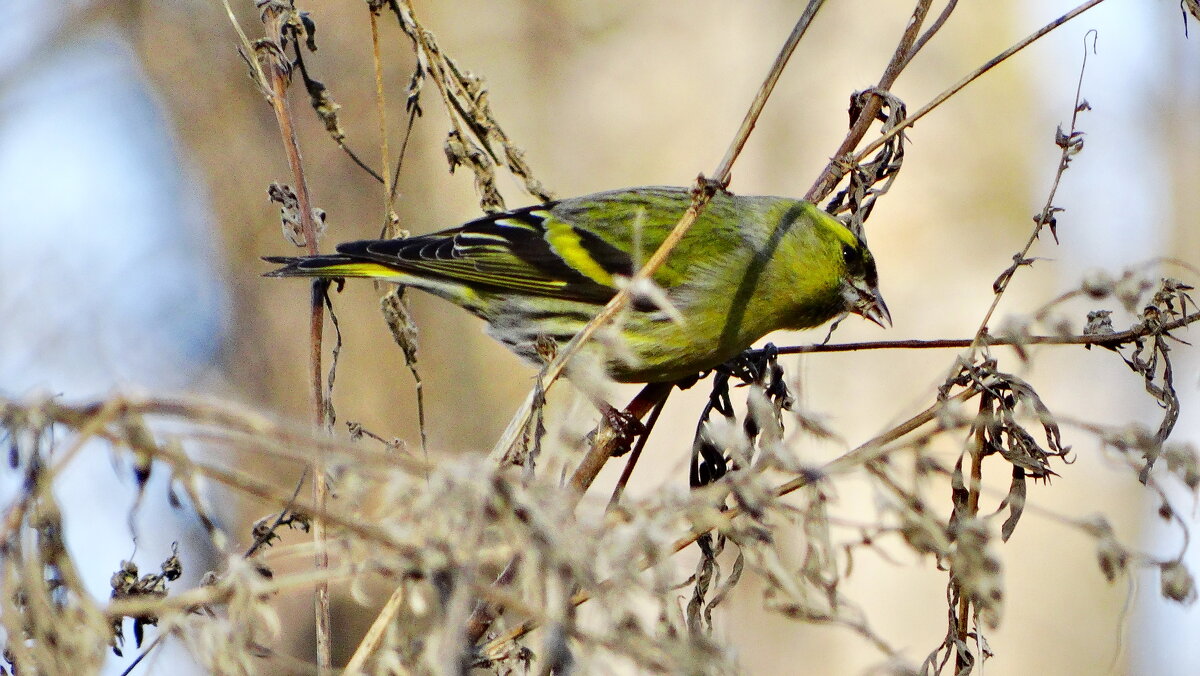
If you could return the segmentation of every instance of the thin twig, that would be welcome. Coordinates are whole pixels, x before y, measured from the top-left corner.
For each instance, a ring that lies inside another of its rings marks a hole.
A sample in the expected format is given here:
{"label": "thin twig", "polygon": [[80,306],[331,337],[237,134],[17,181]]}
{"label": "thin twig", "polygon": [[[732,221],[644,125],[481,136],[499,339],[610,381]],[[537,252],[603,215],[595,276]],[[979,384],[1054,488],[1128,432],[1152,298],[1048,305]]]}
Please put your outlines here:
{"label": "thin twig", "polygon": [[[267,6],[263,13],[266,38],[258,43],[257,55],[268,77],[271,95],[270,100],[278,123],[289,165],[292,171],[299,208],[299,217],[308,255],[317,255],[319,231],[315,222],[311,198],[303,168],[299,143],[293,124],[286,92],[290,77],[290,70],[281,41],[289,14],[273,6]],[[310,300],[310,321],[309,382],[314,415],[314,429],[324,433],[326,425],[326,409],[322,371],[322,338],[324,315],[324,284],[314,280]],[[328,673],[332,667],[329,593],[327,584],[318,583],[315,592],[316,644],[316,661],[319,673]],[[314,564],[319,571],[328,567],[328,556],[323,546],[326,537],[325,526],[320,519],[314,519],[312,532],[317,551]],[[313,501],[322,512],[328,496],[328,488],[323,468],[318,462],[313,471]]]}
{"label": "thin twig", "polygon": [[1077,123],[1080,106],[1083,77],[1086,69],[1087,51],[1085,42],[1083,61],[1080,69],[1069,132],[1059,143],[1061,147],[1059,162],[1043,208],[1035,219],[1035,223],[1026,242],[1021,250],[1013,256],[1013,265],[997,280],[992,301],[981,322],[976,334],[976,343],[982,340],[992,316],[1008,287],[1014,274],[1026,262],[1029,251],[1038,240],[1043,228],[1048,227],[1054,232],[1053,214],[1055,209],[1053,203],[1063,176],[1073,156],[1079,152],[1083,142],[1076,143]]}
{"label": "thin twig", "polygon": [[395,617],[405,599],[405,586],[401,583],[396,588],[375,619],[352,656],[345,666],[343,672],[343,676],[354,676],[365,673],[363,669],[368,658],[374,654],[383,640],[387,627]]}
{"label": "thin twig", "polygon": [[[402,141],[398,154],[392,176],[391,191],[391,201],[394,203],[397,193],[397,187],[399,180],[399,176],[410,140],[418,113],[419,108],[413,105],[409,112],[404,135]],[[381,237],[395,237],[396,235],[389,217],[389,221]]]}
{"label": "thin twig", "polygon": [[[844,139],[823,171],[805,195],[807,201],[816,202],[829,194],[854,163],[844,161],[860,142],[880,111],[883,98],[876,94],[868,97]],[[875,90],[889,92],[914,52],[913,46],[933,0],[918,0],[908,24]],[[860,153],[857,162],[866,154]]]}
{"label": "thin twig", "polygon": [[[300,482],[298,482],[294,490],[289,504],[277,514],[271,526],[263,530],[255,539],[243,554],[243,558],[249,558],[253,556],[265,545],[275,537],[276,530],[294,513],[293,509],[303,484],[303,476]],[[305,470],[305,476],[307,473],[307,466]]]}
{"label": "thin twig", "polygon": [[388,171],[391,164],[389,149],[389,139],[383,69],[379,37],[378,16],[374,8],[368,5],[368,12],[371,31],[377,113],[379,117],[380,149],[382,171],[379,172],[383,180],[385,214],[391,214],[393,203],[392,179]]}
{"label": "thin twig", "polygon": [[912,59],[944,25],[956,7],[958,0],[949,0],[943,10],[939,15],[931,26],[920,37],[913,46],[906,58],[906,62]]}
{"label": "thin twig", "polygon": [[848,160],[851,164],[860,162],[894,136],[902,132],[978,78],[1013,55],[1067,22],[1104,1],[1105,0],[1089,0],[1044,26],[991,59],[936,96],[934,99],[894,127],[869,143]]}
{"label": "thin twig", "polygon": [[119,676],[129,676],[144,659],[155,649],[165,641],[167,634],[159,634],[143,649],[139,653],[127,666],[127,667],[120,672]]}
{"label": "thin twig", "polygon": [[[967,500],[964,513],[955,515],[959,523],[976,518],[979,511],[979,501],[982,485],[982,464],[985,450],[984,445],[986,422],[986,412],[981,409],[972,436],[972,441],[969,452],[971,460],[970,477],[967,489]],[[966,645],[970,637],[971,597],[963,587],[963,580],[953,574],[952,568],[950,584],[958,601],[956,615],[956,630],[959,643]],[[963,669],[968,669],[972,662],[967,654],[963,654],[956,646],[956,672],[961,674]]]}
{"label": "thin twig", "polygon": [[714,179],[723,184],[728,183],[732,166],[744,147],[772,91],[779,79],[788,60],[817,13],[824,4],[824,0],[810,0],[803,13],[785,42],[773,66],[751,104],[733,140],[713,175]]}
{"label": "thin twig", "polygon": [[[981,345],[988,346],[1067,345],[1097,346],[1111,348],[1131,343],[1160,331],[1171,331],[1200,321],[1200,311],[1163,324],[1158,330],[1150,326],[1140,325],[1127,330],[1113,333],[1058,336],[1037,335],[1012,338],[995,336],[985,332],[979,340]],[[887,349],[925,349],[970,348],[976,339],[959,338],[922,340],[918,339],[790,346],[776,348],[779,355],[842,352]]]}

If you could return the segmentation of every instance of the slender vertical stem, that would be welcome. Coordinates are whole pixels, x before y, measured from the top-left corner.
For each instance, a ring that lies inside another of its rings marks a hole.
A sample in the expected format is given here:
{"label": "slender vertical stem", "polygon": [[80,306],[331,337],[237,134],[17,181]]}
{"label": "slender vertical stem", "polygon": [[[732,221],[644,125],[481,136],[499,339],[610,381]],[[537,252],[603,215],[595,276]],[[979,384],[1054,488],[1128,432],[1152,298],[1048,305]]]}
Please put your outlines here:
{"label": "slender vertical stem", "polygon": [[[259,43],[256,56],[268,81],[269,100],[275,114],[294,181],[301,227],[308,255],[317,255],[319,230],[314,220],[314,211],[303,167],[299,143],[292,121],[286,93],[289,82],[290,67],[280,39],[288,16],[286,11],[267,9],[262,13],[267,39]],[[314,425],[319,434],[326,432],[326,409],[322,373],[322,341],[325,283],[314,280],[310,302],[310,331],[309,376]],[[319,674],[328,674],[332,668],[328,583],[319,582],[315,588],[316,646],[316,660]],[[314,517],[312,529],[316,552],[315,565],[318,571],[328,569],[328,556],[325,548],[326,528],[322,519]],[[328,492],[324,470],[319,462],[314,462],[313,497],[318,513],[324,513]]]}
{"label": "slender vertical stem", "polygon": [[384,88],[383,70],[378,27],[378,17],[375,11],[368,6],[372,41],[376,95],[376,102],[379,121],[381,164],[380,176],[384,179],[385,217],[390,218],[392,208],[393,194],[392,178],[388,170],[391,165],[389,146],[389,139]]}
{"label": "slender vertical stem", "polygon": [[[977,517],[979,510],[979,501],[982,478],[982,464],[984,453],[984,423],[981,410],[981,418],[976,424],[972,442],[970,447],[971,465],[966,507],[964,511],[958,515],[959,522]],[[968,594],[964,593],[961,581],[957,579],[951,579],[957,593],[958,605],[956,614],[957,622],[956,630],[958,641],[964,646],[969,639],[971,611],[971,602]],[[960,648],[956,648],[956,674],[970,666],[968,656],[962,653]]]}

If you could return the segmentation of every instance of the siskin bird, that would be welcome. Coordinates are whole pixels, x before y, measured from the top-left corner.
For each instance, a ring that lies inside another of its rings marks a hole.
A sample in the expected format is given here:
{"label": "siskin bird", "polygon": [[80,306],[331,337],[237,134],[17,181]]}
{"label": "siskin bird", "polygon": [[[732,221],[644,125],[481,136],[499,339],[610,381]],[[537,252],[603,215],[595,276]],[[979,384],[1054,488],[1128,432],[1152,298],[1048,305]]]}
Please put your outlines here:
{"label": "siskin bird", "polygon": [[[548,344],[564,345],[595,315],[660,244],[691,203],[688,188],[640,187],[592,194],[485,216],[452,229],[400,239],[354,241],[338,245],[336,254],[301,257],[268,257],[263,260],[283,265],[266,276],[283,277],[370,278],[418,288],[458,305],[488,322],[488,333],[519,355],[536,363],[544,362]],[[735,195],[719,191],[652,279],[660,291],[638,295],[618,323],[625,350],[611,350],[606,359],[609,375],[621,382],[675,381],[722,364],[773,330],[813,328],[845,313],[856,313],[884,327],[892,320],[879,292],[875,260],[864,242],[834,218],[809,202],[780,197]]]}

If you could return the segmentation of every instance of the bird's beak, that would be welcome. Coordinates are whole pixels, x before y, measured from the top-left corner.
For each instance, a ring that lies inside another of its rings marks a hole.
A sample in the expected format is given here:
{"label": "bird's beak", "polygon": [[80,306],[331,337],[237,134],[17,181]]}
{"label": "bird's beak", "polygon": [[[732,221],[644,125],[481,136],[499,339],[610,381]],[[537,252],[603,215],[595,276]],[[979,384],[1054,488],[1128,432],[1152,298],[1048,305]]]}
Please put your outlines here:
{"label": "bird's beak", "polygon": [[892,323],[889,311],[878,289],[867,285],[864,281],[857,281],[852,284],[854,298],[852,302],[851,312],[858,314],[884,328],[889,328]]}

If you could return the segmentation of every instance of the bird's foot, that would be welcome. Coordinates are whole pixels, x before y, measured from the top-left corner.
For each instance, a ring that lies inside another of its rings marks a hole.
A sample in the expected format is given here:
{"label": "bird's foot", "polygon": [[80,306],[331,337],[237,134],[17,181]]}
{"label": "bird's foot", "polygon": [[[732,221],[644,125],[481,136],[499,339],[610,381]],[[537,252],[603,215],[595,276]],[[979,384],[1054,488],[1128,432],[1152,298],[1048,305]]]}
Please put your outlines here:
{"label": "bird's foot", "polygon": [[611,456],[618,457],[624,455],[630,451],[635,440],[646,433],[646,427],[637,417],[625,410],[619,410],[611,406],[604,406],[602,410],[605,423],[610,429],[615,439]]}

